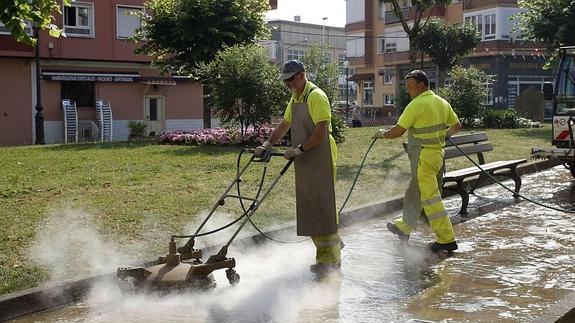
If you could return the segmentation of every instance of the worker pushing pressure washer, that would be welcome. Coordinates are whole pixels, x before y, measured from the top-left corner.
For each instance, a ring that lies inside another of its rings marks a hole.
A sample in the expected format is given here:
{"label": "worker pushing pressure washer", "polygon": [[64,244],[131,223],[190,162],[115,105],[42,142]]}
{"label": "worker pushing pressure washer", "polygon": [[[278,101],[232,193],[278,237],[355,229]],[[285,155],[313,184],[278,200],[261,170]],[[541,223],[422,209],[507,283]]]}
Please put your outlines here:
{"label": "worker pushing pressure washer", "polygon": [[434,252],[444,251],[451,252],[458,248],[454,235],[453,228],[441,197],[441,189],[443,173],[445,140],[461,130],[461,123],[448,102],[429,89],[429,83],[426,73],[420,70],[414,70],[405,76],[407,90],[412,100],[401,115],[396,125],[389,129],[380,129],[373,135],[373,139],[394,139],[402,136],[408,129],[408,139],[407,150],[410,163],[411,179],[404,198],[403,217],[387,224],[387,228],[402,241],[407,241],[411,232],[416,228],[418,218],[422,215],[426,217],[437,237],[437,241],[429,245],[430,249]]}
{"label": "worker pushing pressure washer", "polygon": [[316,263],[310,266],[310,271],[321,275],[334,271],[339,271],[341,262],[340,239],[338,232],[338,218],[335,199],[335,170],[337,155],[337,149],[335,141],[331,135],[331,113],[329,101],[325,93],[311,82],[307,80],[304,64],[297,60],[289,60],[283,67],[279,77],[292,93],[282,121],[278,125],[267,140],[255,150],[254,155],[259,156],[280,140],[291,127],[291,140],[292,148],[285,152],[284,157],[289,160],[294,159],[295,171],[297,226],[297,235],[302,236],[311,236],[316,248]]}

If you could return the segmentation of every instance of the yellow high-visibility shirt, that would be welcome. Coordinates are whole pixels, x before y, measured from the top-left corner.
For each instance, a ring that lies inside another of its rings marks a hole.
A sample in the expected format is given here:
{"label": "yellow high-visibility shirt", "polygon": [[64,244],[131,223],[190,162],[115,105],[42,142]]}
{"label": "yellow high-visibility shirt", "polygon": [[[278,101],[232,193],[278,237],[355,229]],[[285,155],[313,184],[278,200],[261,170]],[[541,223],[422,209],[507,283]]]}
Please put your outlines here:
{"label": "yellow high-visibility shirt", "polygon": [[[323,90],[322,90],[308,80],[301,95],[292,94],[291,98],[284,113],[284,120],[291,124],[293,104],[304,103],[305,96],[309,93],[307,100],[308,110],[313,123],[316,124],[322,122],[327,122],[329,135],[331,153],[332,155],[332,162],[335,168],[337,157],[337,147],[335,141],[331,135],[332,128],[331,127],[331,112],[329,100]],[[312,92],[311,90],[315,88]]]}
{"label": "yellow high-visibility shirt", "polygon": [[422,93],[412,100],[405,109],[398,120],[397,124],[402,127],[409,130],[413,136],[421,142],[423,146],[430,148],[441,148],[445,146],[445,138],[447,128],[458,123],[459,119],[448,102],[430,90]]}

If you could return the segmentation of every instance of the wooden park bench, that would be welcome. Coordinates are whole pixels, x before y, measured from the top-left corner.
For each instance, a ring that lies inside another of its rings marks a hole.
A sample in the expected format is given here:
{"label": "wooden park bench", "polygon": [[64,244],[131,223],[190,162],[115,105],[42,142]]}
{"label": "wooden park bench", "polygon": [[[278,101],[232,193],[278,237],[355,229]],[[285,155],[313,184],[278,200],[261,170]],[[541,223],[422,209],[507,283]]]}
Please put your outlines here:
{"label": "wooden park bench", "polygon": [[[528,161],[525,159],[517,160],[499,161],[486,163],[483,154],[485,152],[492,151],[493,147],[489,141],[487,135],[483,132],[478,133],[462,134],[451,137],[451,140],[461,148],[466,154],[471,156],[476,154],[478,159],[478,164],[493,177],[504,176],[513,179],[515,183],[515,187],[514,191],[518,194],[521,187],[521,178],[517,171],[517,166]],[[459,214],[464,215],[468,215],[467,208],[469,201],[469,194],[473,194],[474,190],[484,181],[489,178],[476,165],[472,167],[451,171],[444,174],[443,183],[443,189],[453,191],[459,194],[462,199],[462,205]],[[445,160],[458,157],[466,158],[462,152],[449,141],[447,139],[445,149]],[[479,175],[469,192],[464,186],[464,179]],[[455,181],[455,185],[445,185]],[[512,195],[517,198],[517,194]]]}

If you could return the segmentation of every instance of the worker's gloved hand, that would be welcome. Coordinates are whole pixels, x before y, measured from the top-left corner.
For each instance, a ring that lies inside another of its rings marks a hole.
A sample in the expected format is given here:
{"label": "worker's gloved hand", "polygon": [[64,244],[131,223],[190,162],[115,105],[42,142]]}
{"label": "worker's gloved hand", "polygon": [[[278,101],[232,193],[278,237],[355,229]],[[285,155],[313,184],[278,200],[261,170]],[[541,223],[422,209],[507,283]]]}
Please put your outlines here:
{"label": "worker's gloved hand", "polygon": [[386,131],[386,129],[380,128],[373,134],[372,139],[384,139],[384,134]]}
{"label": "worker's gloved hand", "polygon": [[268,141],[265,141],[263,144],[257,147],[256,148],[253,154],[256,157],[261,157],[264,151],[269,150],[272,148],[272,144]]}
{"label": "worker's gloved hand", "polygon": [[299,147],[292,148],[288,150],[284,153],[284,158],[288,160],[294,159],[294,158],[303,153],[303,150],[301,149],[301,145],[297,146]]}

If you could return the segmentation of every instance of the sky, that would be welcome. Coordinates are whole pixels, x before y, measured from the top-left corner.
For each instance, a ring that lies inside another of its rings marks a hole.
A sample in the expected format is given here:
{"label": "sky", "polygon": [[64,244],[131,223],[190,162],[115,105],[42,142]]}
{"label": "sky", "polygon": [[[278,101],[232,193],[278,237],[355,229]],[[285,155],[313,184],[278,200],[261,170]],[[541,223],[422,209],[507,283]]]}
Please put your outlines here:
{"label": "sky", "polygon": [[344,27],[346,17],[345,13],[346,5],[346,0],[278,0],[278,9],[269,11],[266,16],[268,20],[277,19],[288,20],[293,21],[294,16],[297,15],[301,16],[301,21],[303,22],[321,25],[323,16],[328,18],[325,22],[326,26]]}

